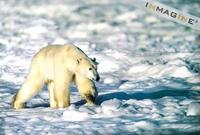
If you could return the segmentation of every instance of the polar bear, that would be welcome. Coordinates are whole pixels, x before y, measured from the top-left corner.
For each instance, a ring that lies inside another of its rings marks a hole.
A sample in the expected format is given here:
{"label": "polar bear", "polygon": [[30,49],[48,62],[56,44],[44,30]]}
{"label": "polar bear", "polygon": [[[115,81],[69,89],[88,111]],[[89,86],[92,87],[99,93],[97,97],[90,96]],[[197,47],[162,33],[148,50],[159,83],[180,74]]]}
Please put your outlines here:
{"label": "polar bear", "polygon": [[70,84],[74,81],[76,85],[82,98],[84,98],[89,104],[94,103],[97,95],[97,90],[95,85],[93,81],[99,81],[100,77],[97,71],[97,64],[95,59],[91,59],[79,48],[75,46],[70,44],[64,45],[50,45],[41,49],[34,57],[32,60],[30,70],[28,75],[24,83],[21,88],[13,98],[13,108],[18,109],[23,108],[25,104],[29,99],[37,94],[42,88],[46,83],[49,91],[50,103],[50,107],[55,108],[62,108],[70,106]]}

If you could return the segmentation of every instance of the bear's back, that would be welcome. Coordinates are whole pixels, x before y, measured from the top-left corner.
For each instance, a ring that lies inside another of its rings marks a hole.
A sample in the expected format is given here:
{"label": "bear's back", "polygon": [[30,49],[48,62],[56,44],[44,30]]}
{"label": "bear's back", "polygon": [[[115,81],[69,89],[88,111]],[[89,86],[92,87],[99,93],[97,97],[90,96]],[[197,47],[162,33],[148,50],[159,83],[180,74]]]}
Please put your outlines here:
{"label": "bear's back", "polygon": [[34,69],[40,70],[41,73],[44,73],[44,76],[49,76],[46,78],[52,78],[53,76],[52,74],[55,67],[59,66],[59,68],[62,68],[64,66],[63,61],[69,61],[67,60],[72,58],[75,59],[84,58],[90,60],[90,59],[82,50],[75,46],[70,44],[66,44],[64,45],[49,45],[43,48],[37,53],[35,55],[32,60],[31,67],[32,68],[36,68]]}

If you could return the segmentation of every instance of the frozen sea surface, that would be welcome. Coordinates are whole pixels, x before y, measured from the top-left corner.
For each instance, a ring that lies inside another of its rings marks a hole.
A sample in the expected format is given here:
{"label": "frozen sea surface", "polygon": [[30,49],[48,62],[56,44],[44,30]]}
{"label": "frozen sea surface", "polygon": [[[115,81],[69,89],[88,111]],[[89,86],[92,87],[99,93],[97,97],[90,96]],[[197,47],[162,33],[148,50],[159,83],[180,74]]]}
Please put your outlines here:
{"label": "frozen sea surface", "polygon": [[[72,134],[79,135],[85,134],[90,135],[98,134],[102,135],[113,134],[159,134],[196,134],[200,133],[200,37],[199,32],[183,26],[155,16],[139,8],[134,7],[134,2],[128,0],[124,1],[104,0],[99,1],[87,0],[66,0],[62,1],[56,0],[1,0],[0,3],[0,110],[0,134],[24,135],[49,134],[68,135]],[[101,76],[100,82],[96,83],[99,93],[96,106],[85,106],[73,84],[71,90],[71,107],[63,109],[53,109],[49,108],[49,101],[48,92],[46,87],[36,96],[27,103],[27,108],[19,110],[13,110],[11,106],[12,97],[21,86],[28,72],[33,55],[41,48],[49,44],[62,44],[66,43],[73,43],[82,49],[89,57],[95,57],[100,64],[98,70]],[[194,15],[199,15],[200,4],[194,0],[189,3],[185,1],[177,0],[172,2],[168,1],[162,1],[167,4],[178,8],[186,12],[190,12],[195,11]]]}

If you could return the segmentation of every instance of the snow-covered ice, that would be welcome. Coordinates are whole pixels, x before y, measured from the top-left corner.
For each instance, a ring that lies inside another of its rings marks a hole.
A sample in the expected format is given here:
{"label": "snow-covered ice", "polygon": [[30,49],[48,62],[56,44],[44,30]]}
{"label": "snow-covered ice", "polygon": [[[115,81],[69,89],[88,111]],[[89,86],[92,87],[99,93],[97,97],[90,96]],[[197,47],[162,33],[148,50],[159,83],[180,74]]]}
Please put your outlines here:
{"label": "snow-covered ice", "polygon": [[89,113],[76,111],[72,110],[67,111],[69,110],[65,111],[64,111],[63,115],[63,119],[67,121],[79,121],[88,120],[86,119],[90,116],[87,114]]}
{"label": "snow-covered ice", "polygon": [[[124,1],[108,0],[95,1],[91,0],[67,0],[63,1],[55,0],[1,0],[0,3],[0,111],[0,134],[13,135],[59,134],[80,135],[85,134],[89,135],[100,134],[104,135],[111,134],[157,134],[200,134],[200,37],[199,32],[183,26],[155,16],[135,6],[133,1],[129,0]],[[72,43],[78,46],[87,54],[91,57],[95,57],[99,63],[98,68],[101,78],[100,82],[96,83],[99,93],[96,103],[98,105],[90,106],[86,105],[81,99],[79,94],[74,85],[71,86],[71,107],[63,109],[55,109],[49,108],[49,98],[47,89],[45,86],[42,91],[27,103],[27,108],[19,110],[13,110],[11,106],[12,97],[21,86],[27,75],[33,55],[41,48],[49,44],[63,44],[65,43]],[[162,0],[162,2],[186,12],[194,13],[197,17],[200,13],[198,1],[187,2],[180,0],[176,0],[172,1]]]}
{"label": "snow-covered ice", "polygon": [[195,116],[200,115],[200,103],[192,102],[194,103],[190,103],[188,108],[187,115],[188,116]]}
{"label": "snow-covered ice", "polygon": [[121,103],[119,100],[115,99],[110,99],[112,100],[104,101],[101,105],[103,113],[107,114],[110,115],[108,114],[113,114],[113,112],[118,111],[119,107],[120,109]]}

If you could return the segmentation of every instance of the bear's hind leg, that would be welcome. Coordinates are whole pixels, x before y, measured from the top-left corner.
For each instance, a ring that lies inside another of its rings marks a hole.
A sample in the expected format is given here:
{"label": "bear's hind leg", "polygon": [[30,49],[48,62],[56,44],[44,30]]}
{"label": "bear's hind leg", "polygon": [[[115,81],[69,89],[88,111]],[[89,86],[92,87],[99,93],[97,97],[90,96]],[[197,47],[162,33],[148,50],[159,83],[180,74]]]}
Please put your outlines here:
{"label": "bear's hind leg", "polygon": [[28,78],[27,79],[24,83],[22,87],[13,98],[13,103],[12,101],[13,107],[13,108],[18,109],[23,108],[25,103],[26,102],[31,98],[34,96],[40,91],[44,84],[44,82],[42,78],[40,78],[41,75],[34,74],[34,75],[29,74]]}
{"label": "bear's hind leg", "polygon": [[57,108],[57,104],[55,98],[54,86],[54,82],[52,81],[48,83],[48,87],[50,100],[50,107],[53,108]]}

